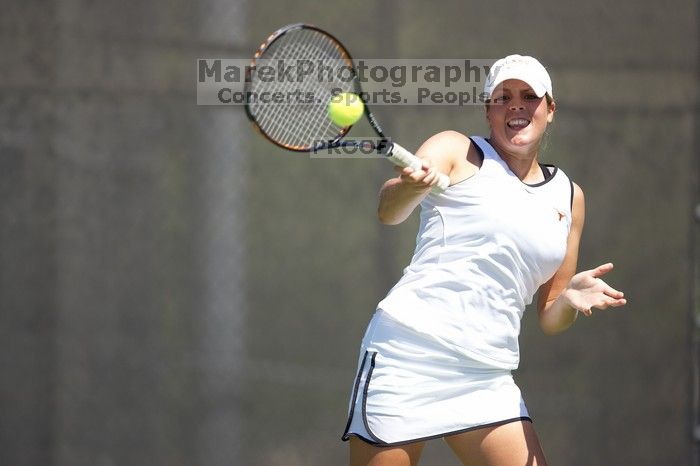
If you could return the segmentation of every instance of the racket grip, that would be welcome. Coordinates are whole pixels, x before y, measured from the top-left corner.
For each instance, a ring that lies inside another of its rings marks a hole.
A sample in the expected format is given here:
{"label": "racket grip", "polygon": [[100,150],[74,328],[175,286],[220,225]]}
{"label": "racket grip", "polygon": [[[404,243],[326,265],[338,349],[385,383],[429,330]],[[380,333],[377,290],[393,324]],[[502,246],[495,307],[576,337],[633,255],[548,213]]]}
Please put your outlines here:
{"label": "racket grip", "polygon": [[[422,160],[398,144],[392,142],[390,148],[385,154],[388,160],[395,165],[403,167],[409,167],[415,170],[420,170],[422,167]],[[437,185],[433,187],[433,192],[443,192],[450,185],[450,180],[448,176],[441,173],[437,173],[438,179]]]}

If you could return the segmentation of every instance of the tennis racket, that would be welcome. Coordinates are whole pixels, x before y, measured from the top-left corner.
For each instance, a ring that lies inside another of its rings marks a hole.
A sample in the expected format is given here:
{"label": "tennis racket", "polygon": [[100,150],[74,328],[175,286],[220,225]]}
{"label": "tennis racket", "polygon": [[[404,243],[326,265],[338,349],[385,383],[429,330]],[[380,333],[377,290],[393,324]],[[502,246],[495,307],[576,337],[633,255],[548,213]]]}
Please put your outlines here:
{"label": "tennis racket", "polygon": [[[245,106],[246,114],[260,133],[273,143],[288,150],[304,152],[313,152],[340,147],[353,147],[367,152],[369,141],[356,141],[345,139],[352,125],[343,127],[333,123],[328,114],[328,104],[333,96],[340,92],[348,92],[363,96],[352,58],[343,45],[333,36],[317,27],[305,24],[292,24],[277,30],[262,43],[255,54],[250,67],[246,69],[245,92],[247,97]],[[370,150],[382,155],[394,165],[418,170],[422,169],[422,160],[387,137],[364,101],[364,114],[379,138]],[[324,68],[322,73],[302,73],[298,67],[321,63]],[[449,186],[449,176],[439,173],[435,190],[442,191]],[[340,81],[321,78],[330,75],[343,75],[347,78]],[[270,79],[270,72],[278,72],[286,70],[274,79]],[[264,74],[261,70],[264,65],[268,68]]]}

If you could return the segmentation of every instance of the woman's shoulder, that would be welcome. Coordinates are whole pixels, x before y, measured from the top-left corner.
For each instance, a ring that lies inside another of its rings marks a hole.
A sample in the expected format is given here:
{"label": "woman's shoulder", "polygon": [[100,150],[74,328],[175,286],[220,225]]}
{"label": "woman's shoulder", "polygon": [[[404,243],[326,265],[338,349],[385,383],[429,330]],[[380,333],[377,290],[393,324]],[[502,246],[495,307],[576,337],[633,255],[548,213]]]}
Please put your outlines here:
{"label": "woman's shoulder", "polygon": [[463,134],[454,130],[445,130],[433,135],[423,142],[419,150],[420,153],[425,154],[432,158],[432,157],[452,159],[456,155],[465,154],[471,146],[471,140]]}
{"label": "woman's shoulder", "polygon": [[419,150],[420,155],[431,159],[438,169],[449,176],[452,184],[459,182],[472,175],[476,172],[481,164],[481,160],[469,137],[455,130],[446,130],[438,133],[432,136],[425,141]]}

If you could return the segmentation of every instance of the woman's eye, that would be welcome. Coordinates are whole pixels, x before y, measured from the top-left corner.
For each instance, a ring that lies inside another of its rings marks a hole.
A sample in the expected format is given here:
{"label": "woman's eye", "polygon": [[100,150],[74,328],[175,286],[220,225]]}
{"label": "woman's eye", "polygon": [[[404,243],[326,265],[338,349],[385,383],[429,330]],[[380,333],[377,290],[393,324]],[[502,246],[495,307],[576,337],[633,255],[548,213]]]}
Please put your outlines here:
{"label": "woman's eye", "polygon": [[495,103],[502,103],[508,100],[507,96],[498,96],[493,99]]}
{"label": "woman's eye", "polygon": [[524,97],[529,100],[535,100],[540,98],[535,95],[536,94],[529,94]]}

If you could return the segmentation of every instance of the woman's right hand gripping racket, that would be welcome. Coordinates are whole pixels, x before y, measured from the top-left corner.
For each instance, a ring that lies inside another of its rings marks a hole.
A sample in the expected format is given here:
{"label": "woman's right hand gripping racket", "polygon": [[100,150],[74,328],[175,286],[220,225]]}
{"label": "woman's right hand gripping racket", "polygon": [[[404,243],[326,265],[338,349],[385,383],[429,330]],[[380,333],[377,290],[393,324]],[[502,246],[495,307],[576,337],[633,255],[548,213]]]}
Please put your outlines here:
{"label": "woman's right hand gripping racket", "polygon": [[[338,92],[347,92],[362,95],[361,89],[353,61],[348,52],[336,38],[314,26],[302,24],[294,24],[282,28],[275,32],[259,47],[247,72],[245,87],[247,99],[245,107],[248,117],[263,135],[274,144],[292,151],[313,152],[331,148],[352,146],[358,148],[367,149],[367,141],[344,140],[352,125],[341,126],[333,122],[328,113],[328,104]],[[423,161],[404,148],[387,138],[365,102],[364,114],[381,140],[372,148],[396,166],[409,167],[415,170],[422,170]],[[438,174],[434,190],[443,191],[449,186],[450,180],[446,174]],[[298,67],[323,66],[323,71],[306,72]],[[261,72],[263,66],[272,72],[286,70],[272,79],[271,73]],[[341,81],[322,78],[328,75],[347,77]]]}

